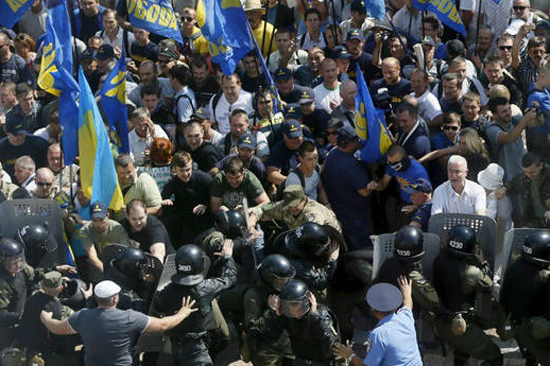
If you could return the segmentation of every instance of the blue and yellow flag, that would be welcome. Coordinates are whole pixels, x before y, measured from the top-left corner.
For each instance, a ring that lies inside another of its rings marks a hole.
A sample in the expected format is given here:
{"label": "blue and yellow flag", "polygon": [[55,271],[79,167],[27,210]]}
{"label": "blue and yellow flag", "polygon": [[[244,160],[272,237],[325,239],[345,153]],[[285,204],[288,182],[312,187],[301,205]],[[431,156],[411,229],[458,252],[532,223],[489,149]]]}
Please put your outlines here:
{"label": "blue and yellow flag", "polygon": [[144,29],[152,33],[160,35],[167,38],[171,38],[183,45],[183,40],[179,28],[177,19],[170,0],[126,0],[126,4],[130,22],[134,26]]}
{"label": "blue and yellow flag", "polygon": [[379,20],[384,20],[386,12],[386,9],[384,0],[364,0],[365,2],[365,6],[367,10],[371,17],[373,17]]}
{"label": "blue and yellow flag", "polygon": [[70,25],[66,1],[60,1],[49,9],[46,24],[46,34],[43,45],[43,54],[41,62],[41,67],[37,82],[42,89],[60,98],[59,113],[60,122],[63,128],[62,138],[65,165],[71,165],[78,153],[78,126],[74,118],[78,112],[77,102],[79,91],[78,85],[72,75],[73,68]]}
{"label": "blue and yellow flag", "polygon": [[120,153],[129,153],[128,129],[127,120],[126,92],[125,69],[125,63],[124,49],[122,49],[122,54],[117,64],[109,74],[102,85],[101,92],[101,104],[105,115],[108,121],[110,129],[110,137],[112,142],[117,145]]}
{"label": "blue and yellow flag", "polygon": [[457,32],[466,35],[466,30],[462,21],[454,0],[413,0],[413,7],[420,10],[433,12],[439,19],[443,23]]}
{"label": "blue and yellow flag", "polygon": [[80,169],[81,179],[83,191],[86,196],[91,198],[91,202],[98,201],[108,204],[111,209],[118,211],[121,209],[123,202],[123,197],[119,186],[112,153],[110,147],[108,138],[101,115],[85,76],[81,67],[79,67],[79,74],[80,98],[78,126],[79,137]]}
{"label": "blue and yellow flag", "polygon": [[34,0],[0,0],[0,25],[8,28],[12,28],[15,24],[21,17],[33,4]]}
{"label": "blue and yellow flag", "polygon": [[248,22],[241,4],[240,0],[199,0],[197,5],[196,18],[203,35],[209,44],[210,51],[213,61],[219,64],[224,74],[228,75],[233,73],[238,63],[247,53],[253,49],[253,45],[248,33],[247,27],[245,26]]}
{"label": "blue and yellow flag", "polygon": [[367,163],[373,163],[382,160],[387,150],[392,143],[385,121],[384,112],[375,108],[368,88],[361,70],[359,64],[357,64],[357,74],[356,81],[357,83],[356,106],[355,127],[358,135],[363,141],[364,147],[361,153],[361,159]]}

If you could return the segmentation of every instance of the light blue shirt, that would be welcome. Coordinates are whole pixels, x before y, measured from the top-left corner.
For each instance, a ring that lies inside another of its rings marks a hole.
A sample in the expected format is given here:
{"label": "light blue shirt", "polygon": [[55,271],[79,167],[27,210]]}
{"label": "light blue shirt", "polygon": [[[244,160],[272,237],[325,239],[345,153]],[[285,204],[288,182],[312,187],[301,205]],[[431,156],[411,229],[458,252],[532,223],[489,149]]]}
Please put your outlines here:
{"label": "light blue shirt", "polygon": [[370,348],[364,361],[364,365],[373,366],[422,366],[423,364],[418,347],[412,311],[409,307],[404,306],[395,313],[387,316],[378,322],[376,327],[369,335]]}

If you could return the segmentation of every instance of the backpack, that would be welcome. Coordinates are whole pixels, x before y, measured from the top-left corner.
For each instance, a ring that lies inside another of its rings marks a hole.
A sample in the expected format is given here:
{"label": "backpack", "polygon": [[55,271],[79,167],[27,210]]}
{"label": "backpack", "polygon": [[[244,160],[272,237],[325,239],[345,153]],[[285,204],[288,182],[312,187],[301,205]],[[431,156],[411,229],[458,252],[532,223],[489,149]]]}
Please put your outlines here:
{"label": "backpack", "polygon": [[179,112],[179,108],[178,104],[180,99],[185,98],[188,100],[194,114],[195,110],[196,111],[191,98],[187,95],[185,94],[181,94],[176,97],[175,104],[175,112],[176,120],[178,120]]}
{"label": "backpack", "polygon": [[[303,172],[299,169],[299,166],[290,171],[288,175],[294,173],[298,176],[301,185],[305,192],[306,184],[305,177]],[[274,202],[278,201],[283,200],[283,192],[285,188],[285,183],[284,183],[277,187],[277,192],[276,190]],[[315,169],[315,170],[320,176],[320,166],[318,165]]]}

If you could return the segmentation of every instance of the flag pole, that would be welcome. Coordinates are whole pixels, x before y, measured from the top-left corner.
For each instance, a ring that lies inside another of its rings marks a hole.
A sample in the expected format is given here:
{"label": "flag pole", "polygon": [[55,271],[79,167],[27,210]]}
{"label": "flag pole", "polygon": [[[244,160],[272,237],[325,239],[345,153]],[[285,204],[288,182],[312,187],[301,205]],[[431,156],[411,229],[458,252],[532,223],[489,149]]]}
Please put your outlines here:
{"label": "flag pole", "polygon": [[[266,66],[267,68],[269,65],[269,60],[271,52],[271,48],[273,43],[273,39],[275,35],[276,31],[275,25],[277,24],[279,5],[280,7],[281,0],[277,0],[277,5],[275,19],[274,25],[273,23],[274,30],[271,35],[270,38],[269,46],[267,52],[267,57],[265,58]],[[268,0],[266,3],[266,22],[267,24],[268,5]]]}
{"label": "flag pole", "polygon": [[477,0],[479,1],[477,18],[476,31],[476,37],[474,41],[475,43],[475,56],[476,54],[479,58],[479,44],[478,40],[479,36],[479,32],[481,16],[481,8],[482,0]]}

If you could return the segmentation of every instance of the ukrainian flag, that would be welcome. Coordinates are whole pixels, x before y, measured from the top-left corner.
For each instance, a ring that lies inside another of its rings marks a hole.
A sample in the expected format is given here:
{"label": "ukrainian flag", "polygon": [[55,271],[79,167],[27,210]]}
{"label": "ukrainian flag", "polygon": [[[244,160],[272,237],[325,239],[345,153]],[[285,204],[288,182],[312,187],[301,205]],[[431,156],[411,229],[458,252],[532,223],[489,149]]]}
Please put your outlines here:
{"label": "ukrainian flag", "polygon": [[41,67],[37,82],[42,89],[60,98],[59,112],[61,124],[63,128],[62,138],[65,165],[71,165],[78,154],[78,132],[77,125],[74,120],[74,116],[79,112],[76,102],[78,98],[79,88],[72,74],[73,68],[70,25],[66,1],[62,0],[55,4],[51,3],[46,22],[46,35],[44,41]]}
{"label": "ukrainian flag", "polygon": [[240,0],[198,0],[196,14],[197,24],[201,29],[203,36],[208,40],[210,53],[214,62],[219,64],[224,74],[228,75],[233,73],[238,63],[253,47],[246,26],[248,22],[241,4]]}
{"label": "ukrainian flag", "polygon": [[361,159],[367,163],[373,163],[382,160],[387,150],[392,143],[389,133],[387,129],[383,111],[379,110],[375,108],[368,88],[361,70],[359,64],[357,64],[357,85],[355,127],[358,135],[363,141],[364,147],[361,153]]}
{"label": "ukrainian flag", "polygon": [[102,85],[101,92],[101,104],[105,115],[108,121],[111,133],[110,135],[112,142],[118,146],[119,153],[129,153],[128,127],[127,122],[126,90],[125,71],[125,56],[123,47],[121,56],[117,64],[109,74]]}
{"label": "ukrainian flag", "polygon": [[81,67],[79,67],[79,78],[80,94],[79,117],[78,123],[79,131],[80,170],[82,186],[84,193],[87,197],[91,197],[91,202],[100,201],[109,205],[109,207],[115,211],[119,211],[123,204],[123,197],[119,186],[115,168],[113,156],[109,144],[109,139],[99,110],[85,76]]}

